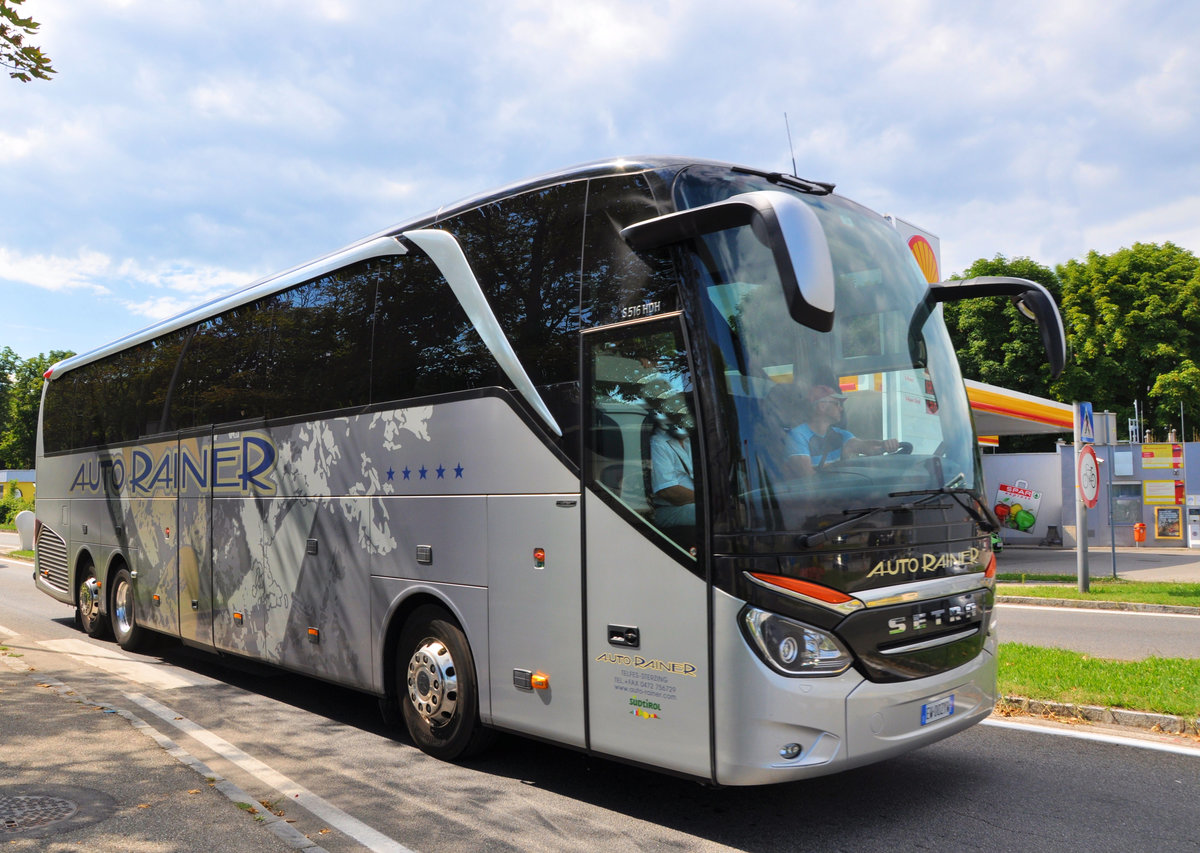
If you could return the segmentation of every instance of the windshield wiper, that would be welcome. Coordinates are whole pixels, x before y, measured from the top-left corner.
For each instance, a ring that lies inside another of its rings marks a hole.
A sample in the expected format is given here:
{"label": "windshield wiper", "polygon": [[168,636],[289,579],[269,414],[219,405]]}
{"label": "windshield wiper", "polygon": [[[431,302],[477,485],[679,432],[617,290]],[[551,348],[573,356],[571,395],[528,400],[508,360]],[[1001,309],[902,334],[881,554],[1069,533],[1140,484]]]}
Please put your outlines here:
{"label": "windshield wiper", "polygon": [[[982,527],[990,532],[998,531],[1001,525],[989,507],[977,501],[974,490],[962,487],[945,486],[937,489],[927,489],[889,493],[888,497],[911,497],[921,495],[928,496],[926,500],[943,495],[948,495],[957,503]],[[975,500],[965,501],[961,498],[965,494]],[[955,477],[952,483],[961,481],[961,477]]]}
{"label": "windshield wiper", "polygon": [[826,182],[803,178],[778,172],[767,172],[741,166],[732,168],[734,173],[750,174],[765,178],[772,183],[785,185],[813,195],[829,195],[835,188],[835,184]]}
{"label": "windshield wiper", "polygon": [[796,538],[796,546],[803,548],[814,547],[824,543],[835,533],[869,517],[884,511],[908,511],[919,507],[944,494],[954,494],[955,490],[919,490],[921,491],[890,493],[889,497],[924,495],[923,499],[907,503],[843,510],[844,515],[855,513],[852,517],[812,534],[801,535]]}

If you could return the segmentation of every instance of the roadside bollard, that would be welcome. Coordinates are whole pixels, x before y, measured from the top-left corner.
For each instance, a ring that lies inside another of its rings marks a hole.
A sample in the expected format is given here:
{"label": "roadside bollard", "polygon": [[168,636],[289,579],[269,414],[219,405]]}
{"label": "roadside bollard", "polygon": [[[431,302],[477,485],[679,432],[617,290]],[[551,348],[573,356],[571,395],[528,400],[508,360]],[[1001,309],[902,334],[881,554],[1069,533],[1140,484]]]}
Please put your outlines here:
{"label": "roadside bollard", "polygon": [[23,510],[16,515],[14,521],[20,540],[20,546],[21,550],[29,551],[33,549],[33,541],[35,525],[35,514],[31,511],[27,510]]}

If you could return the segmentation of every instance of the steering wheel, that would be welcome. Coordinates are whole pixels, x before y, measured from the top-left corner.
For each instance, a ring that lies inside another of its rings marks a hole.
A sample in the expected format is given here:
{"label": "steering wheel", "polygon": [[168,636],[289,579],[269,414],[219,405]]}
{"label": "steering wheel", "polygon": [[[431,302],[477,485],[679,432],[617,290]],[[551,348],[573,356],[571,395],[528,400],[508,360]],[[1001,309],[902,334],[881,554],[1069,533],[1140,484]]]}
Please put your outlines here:
{"label": "steering wheel", "polygon": [[887,455],[911,455],[913,451],[913,443],[905,441],[899,441],[897,448],[893,453]]}

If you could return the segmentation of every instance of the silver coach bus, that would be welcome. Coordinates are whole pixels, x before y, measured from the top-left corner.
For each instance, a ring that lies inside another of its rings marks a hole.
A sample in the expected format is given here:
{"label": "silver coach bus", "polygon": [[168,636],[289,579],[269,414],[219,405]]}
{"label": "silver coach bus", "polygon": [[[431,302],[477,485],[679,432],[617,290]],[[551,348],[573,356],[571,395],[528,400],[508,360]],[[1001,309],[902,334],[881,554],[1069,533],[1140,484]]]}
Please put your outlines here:
{"label": "silver coach bus", "polygon": [[1059,312],[1040,285],[1010,278],[929,284],[890,223],[817,182],[715,162],[641,158],[584,165],[441,209],[51,368],[44,386],[38,438],[37,587],[75,609],[81,629],[131,649],[160,634],[219,653],[251,658],[371,693],[425,752],[450,760],[478,750],[500,729],[723,785],[772,783],[832,772],[895,755],[961,731],[989,714],[995,697],[994,566],[981,470],[966,394],[938,302],[1007,294],[1039,322],[1052,370],[1061,370],[1065,348]]}

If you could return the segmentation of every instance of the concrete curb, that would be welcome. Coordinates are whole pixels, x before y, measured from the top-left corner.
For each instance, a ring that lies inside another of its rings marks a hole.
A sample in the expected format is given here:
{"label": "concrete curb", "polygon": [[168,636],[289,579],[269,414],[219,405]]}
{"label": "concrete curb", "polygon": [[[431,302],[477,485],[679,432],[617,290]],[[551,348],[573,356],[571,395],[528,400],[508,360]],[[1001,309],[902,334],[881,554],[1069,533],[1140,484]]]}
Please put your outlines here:
{"label": "concrete curb", "polygon": [[1086,601],[1071,599],[1047,598],[1032,596],[997,595],[996,599],[997,603],[1006,603],[1039,606],[1100,610],[1195,615],[1200,615],[1200,607],[1176,605],[1102,601]]}
{"label": "concrete curb", "polygon": [[1079,719],[1091,722],[1135,728],[1156,732],[1185,735],[1200,735],[1200,718],[1124,710],[1119,708],[1051,702],[1016,696],[1004,696],[997,703],[997,710],[1011,709],[1038,716],[1053,716]]}

